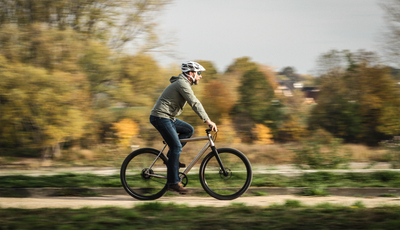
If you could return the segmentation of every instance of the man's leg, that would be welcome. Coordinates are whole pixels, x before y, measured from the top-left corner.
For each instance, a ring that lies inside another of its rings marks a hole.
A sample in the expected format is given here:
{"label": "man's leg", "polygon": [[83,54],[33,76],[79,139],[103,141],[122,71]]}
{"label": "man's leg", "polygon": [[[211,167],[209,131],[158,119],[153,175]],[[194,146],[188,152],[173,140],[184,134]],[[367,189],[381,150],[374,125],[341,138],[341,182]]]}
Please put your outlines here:
{"label": "man's leg", "polygon": [[167,165],[167,184],[176,184],[180,182],[179,175],[179,157],[182,150],[182,145],[180,142],[174,122],[171,120],[166,118],[162,118],[151,116],[150,121],[157,130],[158,130],[169,147],[168,157],[169,157]]}
{"label": "man's leg", "polygon": [[[178,135],[179,139],[181,139],[189,138],[193,135],[194,131],[194,128],[189,124],[188,123],[178,119],[176,119],[174,123],[176,128],[176,131],[180,134]],[[186,142],[184,143],[182,143],[182,147],[185,146]]]}

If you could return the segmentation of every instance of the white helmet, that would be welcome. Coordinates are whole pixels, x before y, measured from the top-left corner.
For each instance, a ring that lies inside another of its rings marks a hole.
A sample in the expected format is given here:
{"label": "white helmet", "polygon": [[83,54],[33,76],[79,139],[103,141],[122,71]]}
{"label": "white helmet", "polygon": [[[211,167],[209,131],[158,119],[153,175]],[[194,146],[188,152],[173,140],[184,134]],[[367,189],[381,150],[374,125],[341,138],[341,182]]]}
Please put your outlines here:
{"label": "white helmet", "polygon": [[206,69],[198,63],[197,62],[190,61],[182,63],[181,69],[183,73],[191,71],[196,72],[201,71],[205,71]]}

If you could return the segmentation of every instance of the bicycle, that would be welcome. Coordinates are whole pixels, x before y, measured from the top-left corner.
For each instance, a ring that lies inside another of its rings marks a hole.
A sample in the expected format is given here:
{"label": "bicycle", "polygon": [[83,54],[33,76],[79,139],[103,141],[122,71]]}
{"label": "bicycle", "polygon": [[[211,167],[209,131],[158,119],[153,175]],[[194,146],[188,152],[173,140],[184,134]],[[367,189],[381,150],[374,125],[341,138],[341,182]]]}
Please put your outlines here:
{"label": "bicycle", "polygon": [[[247,191],[252,181],[252,170],[250,162],[244,154],[238,150],[231,148],[224,148],[216,149],[214,142],[218,134],[210,135],[211,129],[206,129],[207,136],[181,139],[180,142],[188,142],[208,140],[207,144],[203,147],[183,172],[179,173],[182,185],[186,187],[188,183],[188,174],[193,167],[201,158],[208,148],[211,148],[211,152],[204,157],[199,169],[199,176],[200,182],[204,190],[211,196],[220,200],[231,200],[237,198]],[[168,188],[166,183],[167,175],[167,165],[168,157],[162,153],[168,145],[164,142],[164,146],[161,151],[151,148],[142,148],[134,151],[128,155],[121,166],[120,177],[123,186],[127,193],[133,197],[140,200],[152,200],[157,199],[164,195]]]}

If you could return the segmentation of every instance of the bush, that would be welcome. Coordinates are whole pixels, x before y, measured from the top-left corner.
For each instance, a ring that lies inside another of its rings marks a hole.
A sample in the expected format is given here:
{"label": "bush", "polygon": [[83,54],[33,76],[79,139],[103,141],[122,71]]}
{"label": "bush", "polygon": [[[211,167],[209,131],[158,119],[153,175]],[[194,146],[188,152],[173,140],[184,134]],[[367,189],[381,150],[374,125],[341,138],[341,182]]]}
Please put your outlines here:
{"label": "bush", "polygon": [[388,161],[391,163],[391,167],[395,169],[396,169],[400,168],[400,138],[398,137],[397,137],[390,140],[384,141],[380,143],[380,144],[388,150],[387,157]]}
{"label": "bush", "polygon": [[343,140],[336,138],[326,138],[328,136],[317,133],[310,138],[304,141],[300,147],[296,149],[291,149],[295,152],[294,163],[298,168],[303,169],[309,168],[314,169],[328,169],[337,168],[341,164],[349,163],[351,154],[348,151],[346,154],[342,154],[340,150],[340,146]]}
{"label": "bush", "polygon": [[284,206],[288,208],[299,208],[303,206],[302,203],[298,200],[294,200],[288,199],[287,201],[286,199]]}

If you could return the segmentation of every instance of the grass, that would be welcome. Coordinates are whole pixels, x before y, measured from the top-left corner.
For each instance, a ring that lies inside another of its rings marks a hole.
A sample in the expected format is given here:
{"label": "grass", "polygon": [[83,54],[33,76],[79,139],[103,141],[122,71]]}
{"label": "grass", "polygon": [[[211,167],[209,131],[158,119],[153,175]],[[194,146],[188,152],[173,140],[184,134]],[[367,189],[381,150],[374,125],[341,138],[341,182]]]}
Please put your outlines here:
{"label": "grass", "polygon": [[[297,177],[288,177],[281,175],[267,174],[257,174],[253,175],[252,187],[306,187],[315,188],[313,192],[316,193],[323,192],[321,188],[332,187],[387,187],[400,188],[400,172],[392,171],[380,171],[369,173],[350,173],[338,174],[330,172],[325,172],[307,173]],[[32,188],[55,187],[71,188],[106,187],[121,187],[119,175],[113,175],[103,176],[91,174],[77,174],[69,173],[67,174],[32,176],[18,175],[0,176],[0,188]],[[188,187],[201,187],[198,174],[189,174],[188,177],[189,180]]]}
{"label": "grass", "polygon": [[132,229],[279,229],[382,229],[397,229],[400,224],[400,207],[396,206],[373,208],[364,208],[362,202],[357,202],[349,207],[339,206],[325,203],[315,206],[305,206],[296,200],[287,200],[284,204],[267,207],[257,207],[247,206],[241,203],[235,203],[226,207],[188,207],[183,205],[165,204],[154,202],[145,203],[128,209],[112,207],[72,209],[40,209],[36,210],[18,209],[0,209],[0,218],[2,222],[0,229]]}
{"label": "grass", "polygon": [[308,196],[328,196],[329,194],[324,188],[318,187],[314,187],[312,188],[306,189],[302,191],[299,195]]}
{"label": "grass", "polygon": [[398,194],[390,193],[386,193],[384,194],[379,195],[382,197],[398,197],[399,195]]}

